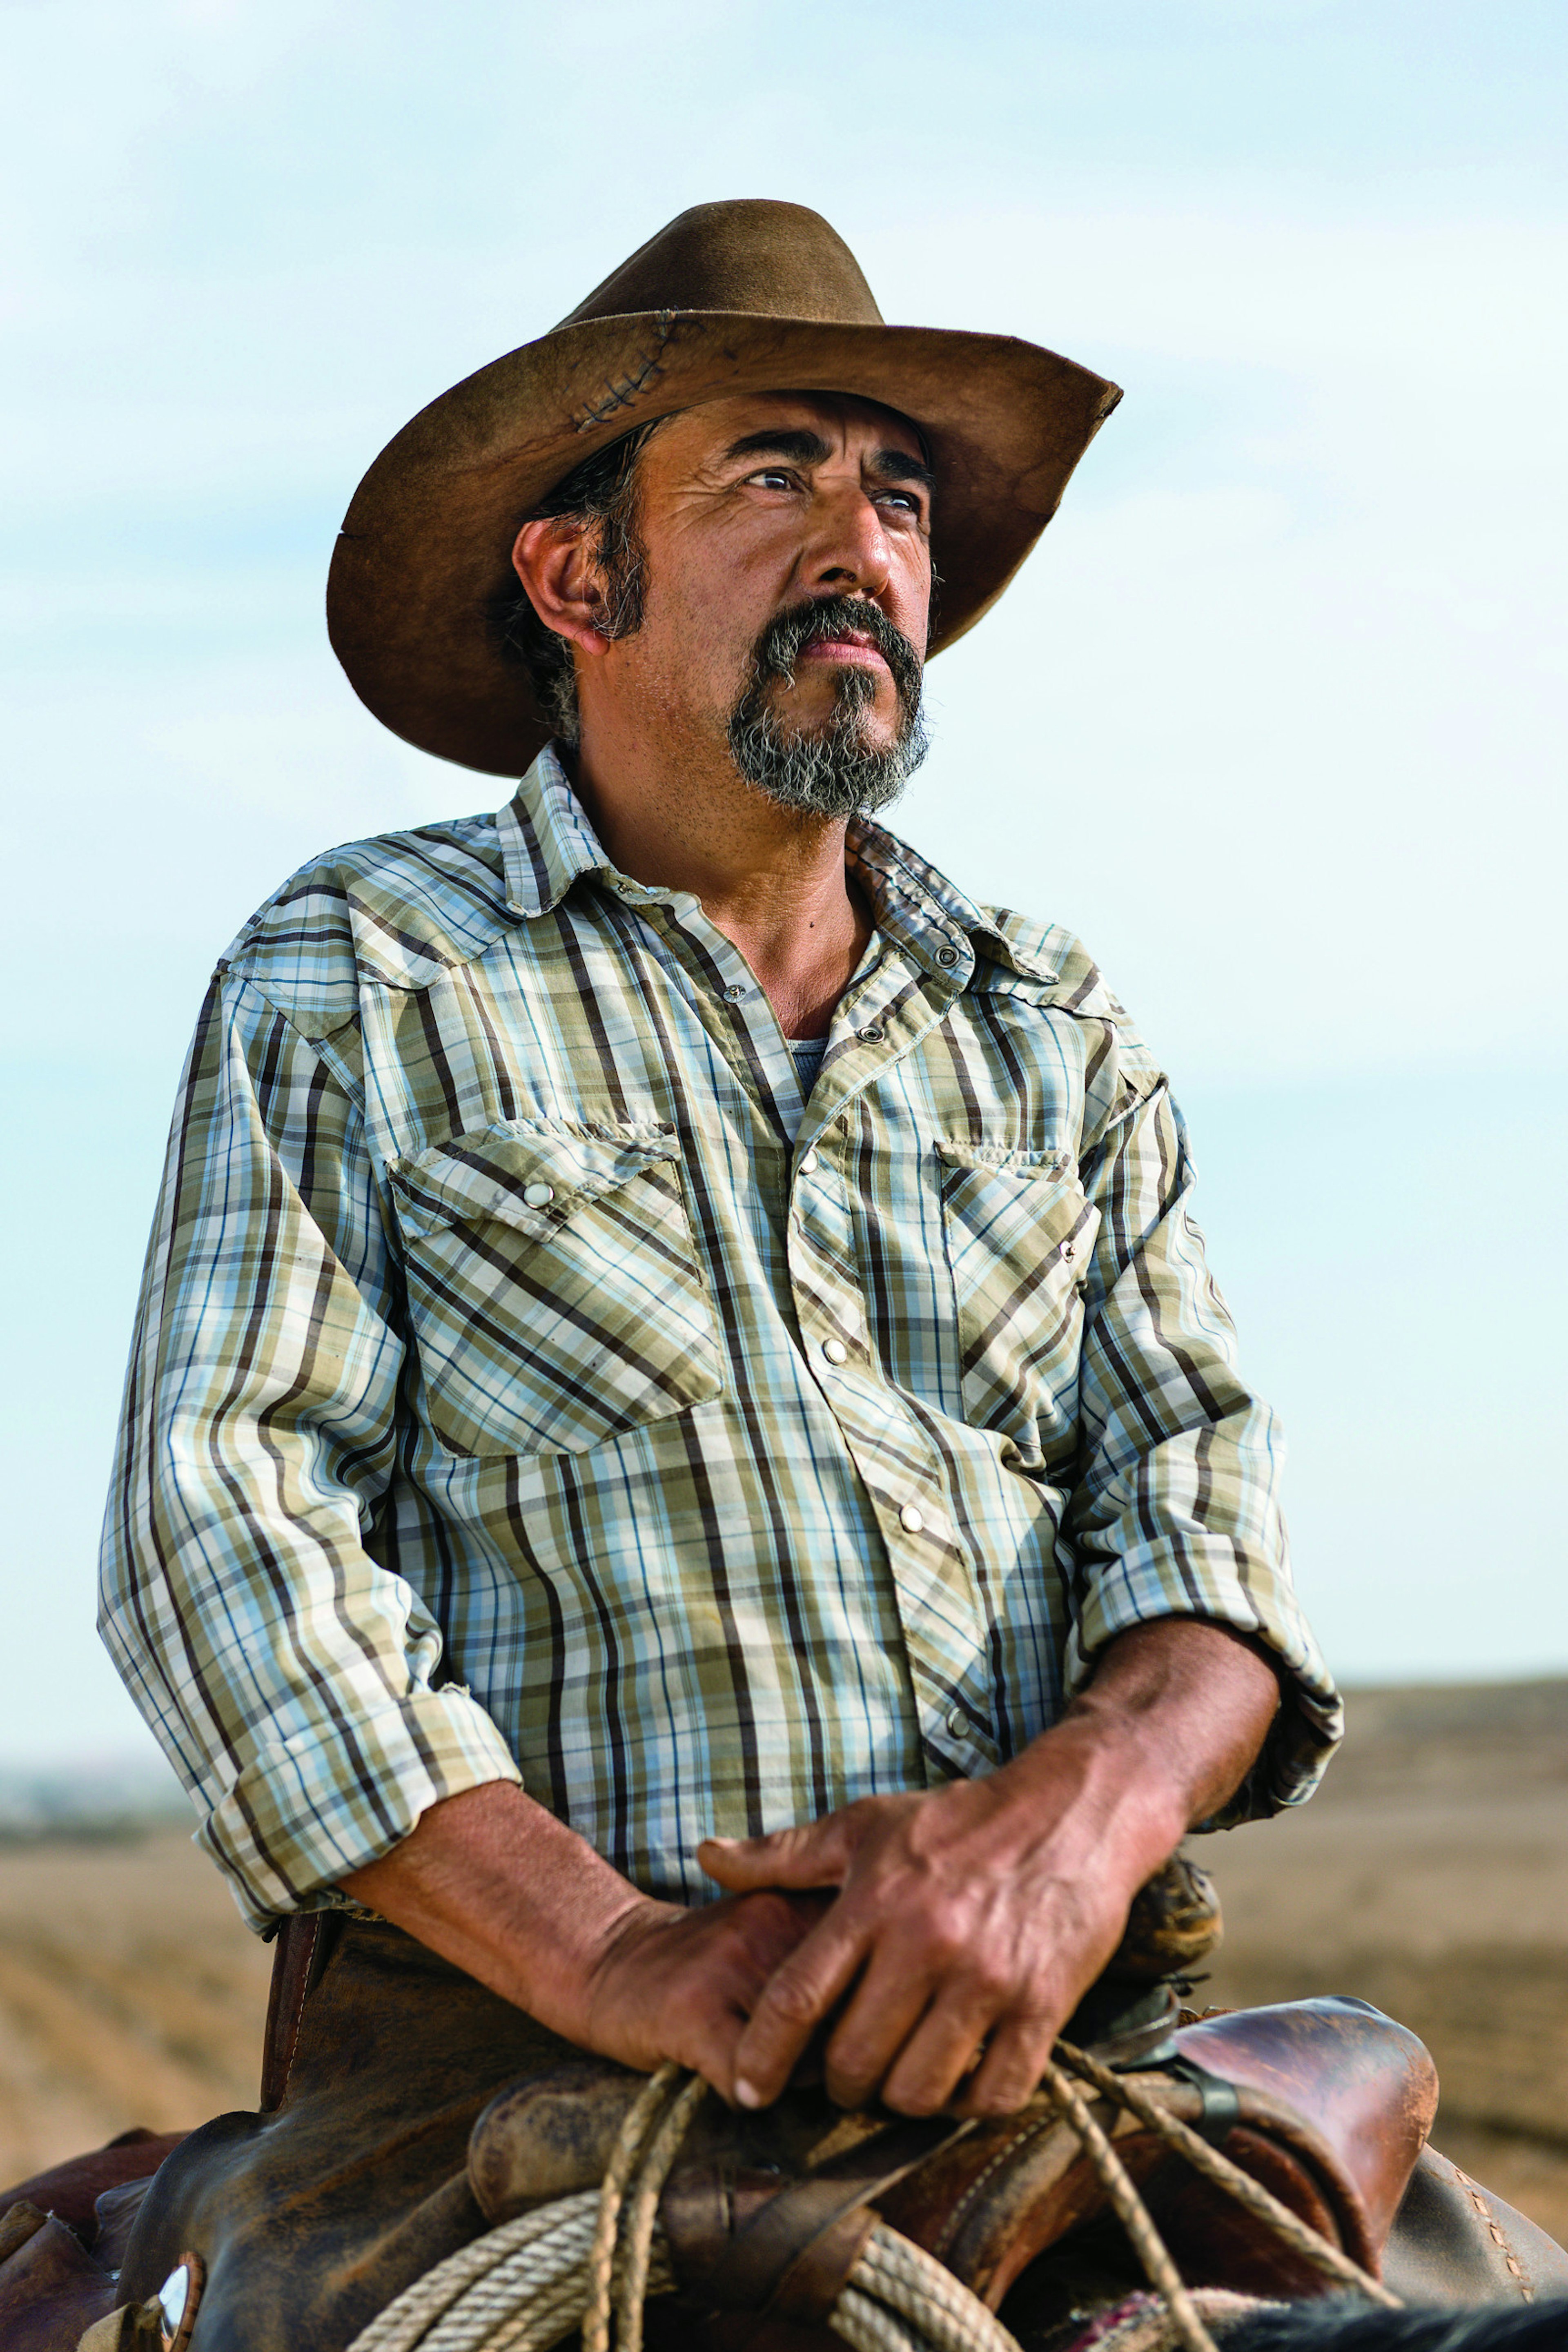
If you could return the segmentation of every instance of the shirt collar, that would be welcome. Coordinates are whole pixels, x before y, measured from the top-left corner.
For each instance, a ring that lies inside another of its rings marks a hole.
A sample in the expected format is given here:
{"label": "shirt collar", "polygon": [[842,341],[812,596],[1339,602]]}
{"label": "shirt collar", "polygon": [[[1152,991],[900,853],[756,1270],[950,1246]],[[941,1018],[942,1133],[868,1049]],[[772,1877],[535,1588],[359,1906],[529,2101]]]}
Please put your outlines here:
{"label": "shirt collar", "polygon": [[851,871],[871,902],[879,932],[926,965],[942,960],[952,970],[954,950],[965,970],[972,960],[972,935],[984,925],[982,911],[946,877],[898,837],[863,815],[851,822],[847,840],[847,856]]}
{"label": "shirt collar", "polygon": [[[955,978],[967,978],[979,941],[982,952],[1028,978],[1052,981],[1058,974],[934,866],[897,836],[864,816],[852,821],[847,839],[847,859],[871,903],[879,932],[926,967],[937,962]],[[544,747],[498,817],[509,909],[531,919],[547,913],[560,904],[578,879],[591,875],[620,879],[597,837],[552,741]]]}
{"label": "shirt collar", "polygon": [[512,799],[498,814],[508,908],[531,919],[553,910],[581,877],[615,871],[565,772],[553,743],[547,743],[522,779]]}
{"label": "shirt collar", "polygon": [[1016,923],[971,900],[955,884],[901,839],[863,816],[851,824],[847,845],[850,865],[873,904],[879,929],[929,967],[933,958],[961,981],[968,979],[977,952],[1028,979],[1052,983],[1058,977],[1056,968],[1017,936]]}

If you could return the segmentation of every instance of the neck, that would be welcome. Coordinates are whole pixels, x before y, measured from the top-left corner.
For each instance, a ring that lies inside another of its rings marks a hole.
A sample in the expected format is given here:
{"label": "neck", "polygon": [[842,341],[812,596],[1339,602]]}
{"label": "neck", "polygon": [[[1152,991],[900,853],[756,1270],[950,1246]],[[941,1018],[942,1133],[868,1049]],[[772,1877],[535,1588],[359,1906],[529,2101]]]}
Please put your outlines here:
{"label": "neck", "polygon": [[631,741],[586,722],[574,777],[604,847],[618,870],[646,886],[672,888],[696,895],[707,917],[742,953],[789,1036],[823,1036],[871,935],[871,916],[845,866],[846,822],[784,810],[743,782],[728,753],[684,746],[679,758],[662,757],[653,729]]}

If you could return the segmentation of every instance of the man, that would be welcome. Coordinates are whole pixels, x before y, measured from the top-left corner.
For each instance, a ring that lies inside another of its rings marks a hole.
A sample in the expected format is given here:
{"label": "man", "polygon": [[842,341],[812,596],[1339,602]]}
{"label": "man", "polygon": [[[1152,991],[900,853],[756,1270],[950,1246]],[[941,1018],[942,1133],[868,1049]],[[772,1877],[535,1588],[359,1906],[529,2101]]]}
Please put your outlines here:
{"label": "man", "polygon": [[1188,1205],[1193,1171],[1162,1073],[1071,935],[968,900],[874,821],[921,755],[921,669],[1002,593],[1116,393],[1084,369],[1005,338],[885,328],[851,255],[815,214],[751,202],[697,208],[652,240],[559,329],[437,400],[382,454],[349,512],[329,592],[334,646],[368,706],[410,740],[523,783],[499,814],[354,845],[302,870],[219,963],[193,1050],[145,1285],[105,1545],[105,1636],[202,1811],[200,1836],[256,1927],[332,1907],[372,1914],[554,2036],[643,2070],[673,2056],[742,2108],[774,2101],[811,2048],[840,2103],[997,2114],[1029,2096],[1057,2031],[1116,1944],[1131,1897],[1192,1826],[1261,1814],[1309,1794],[1339,1733],[1338,1705],[1288,1583],[1271,1418],[1243,1382]]}

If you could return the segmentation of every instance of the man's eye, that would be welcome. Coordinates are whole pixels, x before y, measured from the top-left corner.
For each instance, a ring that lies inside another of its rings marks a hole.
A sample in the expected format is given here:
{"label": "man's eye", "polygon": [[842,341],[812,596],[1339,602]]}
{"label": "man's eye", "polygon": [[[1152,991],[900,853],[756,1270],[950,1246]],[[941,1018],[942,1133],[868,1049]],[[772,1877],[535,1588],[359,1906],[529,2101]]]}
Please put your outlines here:
{"label": "man's eye", "polygon": [[922,511],[920,498],[914,493],[903,490],[892,490],[881,493],[879,502],[887,505],[893,505],[918,517]]}
{"label": "man's eye", "polygon": [[788,489],[795,487],[794,478],[788,471],[779,468],[766,468],[754,473],[747,478],[752,482],[776,488]]}

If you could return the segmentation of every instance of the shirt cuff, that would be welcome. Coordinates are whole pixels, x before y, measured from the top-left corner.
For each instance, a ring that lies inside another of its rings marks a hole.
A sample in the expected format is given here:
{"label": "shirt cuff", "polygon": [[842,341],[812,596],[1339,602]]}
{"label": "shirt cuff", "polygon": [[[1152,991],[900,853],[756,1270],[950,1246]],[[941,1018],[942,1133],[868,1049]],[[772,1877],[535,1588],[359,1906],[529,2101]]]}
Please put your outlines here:
{"label": "shirt cuff", "polygon": [[1110,1642],[1137,1624],[1184,1617],[1244,1633],[1268,1646],[1280,1673],[1281,1704],[1257,1759],[1233,1797],[1196,1828],[1205,1832],[1237,1826],[1305,1801],[1318,1786],[1344,1733],[1343,1704],[1284,1575],[1271,1564],[1238,1563],[1234,1549],[1222,1543],[1195,1547],[1189,1539],[1163,1556],[1159,1547],[1140,1557],[1135,1575],[1123,1563],[1092,1580],[1068,1643],[1065,1680],[1069,1698],[1088,1685],[1098,1656]]}
{"label": "shirt cuff", "polygon": [[333,1906],[337,1881],[384,1855],[412,1832],[424,1811],[446,1799],[493,1781],[522,1782],[517,1763],[495,1723],[466,1690],[455,1685],[437,1690],[419,1689],[323,1729],[262,1745],[205,1819],[195,1839],[229,1880],[247,1926],[264,1935],[289,1913]]}

